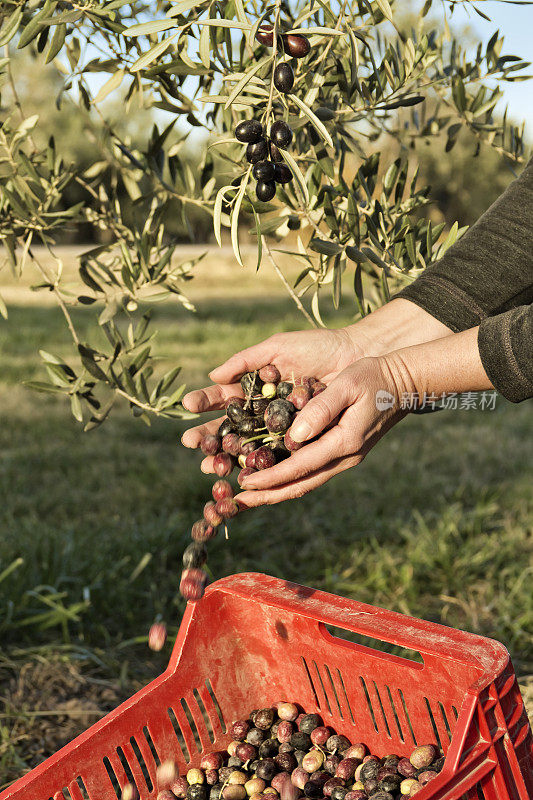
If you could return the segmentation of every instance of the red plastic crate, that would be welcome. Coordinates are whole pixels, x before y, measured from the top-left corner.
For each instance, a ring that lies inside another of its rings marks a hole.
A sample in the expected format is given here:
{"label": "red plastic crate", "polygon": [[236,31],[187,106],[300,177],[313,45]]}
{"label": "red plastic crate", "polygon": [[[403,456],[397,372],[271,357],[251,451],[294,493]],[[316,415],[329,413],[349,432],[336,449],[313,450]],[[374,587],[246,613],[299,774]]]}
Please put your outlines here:
{"label": "red plastic crate", "polygon": [[[318,710],[325,722],[354,741],[364,741],[375,754],[409,754],[416,744],[435,743],[447,754],[444,770],[417,795],[418,800],[525,800],[533,797],[533,738],[508,653],[501,643],[259,574],[241,574],[213,583],[200,602],[188,604],[167,670],[152,683],[0,795],[2,800],[116,800],[125,784],[133,779],[143,800],[155,798],[155,773],[158,762],[174,757],[182,770],[198,764],[202,751],[221,749],[229,742],[228,725],[244,713],[283,698],[299,702],[309,712]],[[424,663],[396,656],[331,635],[327,625],[420,652]]]}

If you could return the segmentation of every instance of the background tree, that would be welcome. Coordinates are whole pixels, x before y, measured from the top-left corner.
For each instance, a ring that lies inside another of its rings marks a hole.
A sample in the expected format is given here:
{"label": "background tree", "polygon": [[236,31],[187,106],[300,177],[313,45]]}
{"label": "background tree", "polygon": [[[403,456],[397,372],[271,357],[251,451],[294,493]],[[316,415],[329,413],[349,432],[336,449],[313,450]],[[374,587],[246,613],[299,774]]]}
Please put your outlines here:
{"label": "background tree", "polygon": [[[102,423],[119,397],[127,401],[136,415],[186,416],[180,402],[184,387],[174,388],[179,368],[156,374],[149,306],[168,297],[191,307],[182,291],[198,259],[180,261],[172,256],[185,231],[194,242],[199,220],[211,220],[218,244],[227,228],[237,261],[242,264],[239,244],[247,228],[257,247],[257,267],[268,258],[308,323],[322,325],[320,307],[326,290],[338,306],[346,272],[352,272],[354,295],[361,315],[385,301],[397,285],[414,278],[433,260],[441,256],[463,231],[456,222],[447,230],[426,213],[431,189],[418,185],[418,144],[444,139],[447,154],[460,138],[466,164],[487,147],[517,166],[524,159],[523,128],[494,115],[503,82],[523,79],[526,65],[517,55],[502,55],[503,40],[496,33],[486,45],[466,46],[451,34],[443,11],[432,17],[432,0],[428,0],[414,19],[386,0],[357,0],[257,3],[184,0],[154,3],[86,0],[80,3],[7,0],[0,11],[0,41],[6,53],[0,64],[2,95],[8,106],[0,133],[0,233],[11,269],[18,275],[32,262],[43,276],[39,288],[54,293],[77,350],[69,363],[41,350],[49,380],[30,384],[36,389],[67,395],[75,417],[89,429]],[[245,119],[259,121],[268,134],[274,121],[288,123],[294,138],[280,153],[291,177],[268,202],[258,201],[244,145],[234,137],[236,126]],[[87,134],[87,158],[76,154],[58,116],[27,112],[20,50],[29,54],[33,71],[51,63],[57,109],[76,107],[72,130]],[[33,247],[40,242],[51,251],[71,227],[81,225],[97,245],[79,255],[79,276],[85,290],[75,295],[63,281],[60,258],[53,272],[39,262]],[[305,58],[290,58],[277,34],[281,32],[307,35],[312,49]],[[291,254],[303,267],[294,287],[289,284],[276,260],[278,252]],[[71,311],[76,305],[95,306],[94,326],[79,334]],[[187,139],[212,134],[198,164],[192,164]],[[291,92],[273,80],[280,63],[292,67],[295,78]],[[267,23],[273,26],[272,47],[257,41],[257,32]],[[168,124],[152,125],[154,111],[170,115]],[[50,117],[56,120],[57,129],[44,136]],[[123,115],[110,100],[119,94]],[[139,135],[149,124],[151,134]]]}

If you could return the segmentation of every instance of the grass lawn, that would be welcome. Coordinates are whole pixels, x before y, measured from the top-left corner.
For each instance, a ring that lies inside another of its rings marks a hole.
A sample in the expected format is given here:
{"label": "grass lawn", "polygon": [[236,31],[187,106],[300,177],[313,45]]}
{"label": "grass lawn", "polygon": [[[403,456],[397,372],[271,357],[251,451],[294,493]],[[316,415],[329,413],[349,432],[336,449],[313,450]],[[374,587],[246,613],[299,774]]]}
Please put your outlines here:
{"label": "grass lawn", "polygon": [[[159,672],[168,657],[171,641],[160,656],[150,655],[143,639],[153,619],[161,614],[175,635],[185,605],[176,594],[182,556],[192,522],[199,516],[213,480],[199,473],[199,456],[178,444],[185,423],[163,421],[147,427],[120,408],[102,428],[85,435],[61,401],[25,390],[20,380],[42,378],[37,349],[68,354],[69,339],[61,316],[47,297],[9,285],[4,292],[11,317],[0,326],[0,625],[3,646],[0,661],[0,786],[9,782]],[[532,403],[515,405],[499,400],[495,411],[448,412],[408,418],[375,448],[362,465],[301,500],[244,514],[232,524],[229,542],[219,536],[210,546],[209,565],[213,578],[245,570],[265,572],[361,600],[497,638],[507,644],[527,692],[533,670],[533,510]],[[198,306],[196,315],[174,306],[158,306],[159,350],[172,363],[182,363],[184,382],[199,386],[206,372],[235,350],[277,331],[299,328],[303,324],[271,274],[259,279],[215,255],[203,263],[189,294]],[[331,321],[338,325],[349,320],[353,309],[346,303]],[[36,695],[37,684],[48,689]]]}

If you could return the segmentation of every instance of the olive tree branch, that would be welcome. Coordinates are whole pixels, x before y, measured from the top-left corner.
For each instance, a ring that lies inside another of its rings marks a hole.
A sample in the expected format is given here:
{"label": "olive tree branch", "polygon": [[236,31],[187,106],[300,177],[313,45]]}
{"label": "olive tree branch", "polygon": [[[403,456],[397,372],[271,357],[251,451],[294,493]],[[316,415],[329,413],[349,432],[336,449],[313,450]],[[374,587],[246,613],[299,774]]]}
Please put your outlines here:
{"label": "olive tree branch", "polygon": [[282,283],[300,311],[306,319],[313,327],[317,327],[316,323],[306,310],[301,302],[299,298],[290,285],[282,271],[276,262],[274,258],[265,236],[263,234],[261,238],[263,247],[265,250],[270,261]]}

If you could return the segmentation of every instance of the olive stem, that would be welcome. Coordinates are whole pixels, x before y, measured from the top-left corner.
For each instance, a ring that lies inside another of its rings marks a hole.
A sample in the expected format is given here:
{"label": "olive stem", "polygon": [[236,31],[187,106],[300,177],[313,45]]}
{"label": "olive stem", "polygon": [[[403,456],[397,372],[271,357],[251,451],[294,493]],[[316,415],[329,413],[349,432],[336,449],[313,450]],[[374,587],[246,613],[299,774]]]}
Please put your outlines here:
{"label": "olive stem", "polygon": [[276,0],[273,32],[272,59],[272,68],[269,97],[264,116],[265,122],[265,128],[267,135],[270,131],[270,117],[272,109],[274,92],[274,74],[276,66],[277,55],[278,33],[280,10],[282,0]]}

